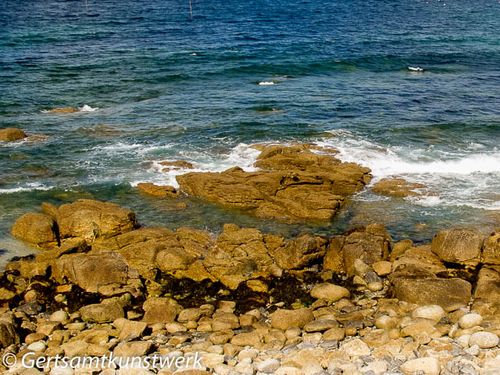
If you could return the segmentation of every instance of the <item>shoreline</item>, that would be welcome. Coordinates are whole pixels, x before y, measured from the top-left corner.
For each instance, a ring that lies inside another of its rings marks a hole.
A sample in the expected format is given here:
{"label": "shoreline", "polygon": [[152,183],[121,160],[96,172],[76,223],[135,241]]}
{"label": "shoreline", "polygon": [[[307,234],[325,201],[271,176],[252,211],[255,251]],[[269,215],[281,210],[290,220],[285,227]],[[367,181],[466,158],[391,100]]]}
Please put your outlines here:
{"label": "shoreline", "polygon": [[[493,232],[488,235],[469,229],[442,229],[429,243],[416,245],[409,238],[395,242],[383,226],[375,223],[340,234],[325,236],[307,234],[285,237],[228,223],[219,235],[191,228],[141,227],[133,211],[111,203],[83,199],[59,206],[44,204],[39,212],[25,214],[17,220],[12,229],[13,235],[40,247],[36,255],[12,260],[1,275],[0,292],[3,303],[0,324],[2,353],[15,353],[18,357],[31,350],[40,356],[63,355],[70,356],[115,354],[119,356],[171,355],[182,353],[200,353],[204,370],[221,374],[289,374],[338,373],[413,374],[416,370],[429,374],[452,374],[459,370],[492,375],[499,364],[500,304],[500,234]],[[356,190],[344,188],[360,177],[345,170],[354,180],[345,180],[345,174],[329,174],[323,166],[360,169],[355,165],[345,165],[333,159],[327,160],[305,148],[278,146],[262,150],[265,156],[259,160],[265,169],[259,172],[229,171],[221,185],[234,183],[237,189],[218,190],[220,174],[190,174],[195,184],[207,177],[212,180],[187,190],[222,205],[249,204],[250,210],[286,220],[298,217],[296,186],[305,179],[306,194],[325,194],[324,184],[340,184],[346,196]],[[177,200],[178,191],[152,185],[146,187],[145,192],[160,199]],[[269,193],[274,181],[280,181],[281,188],[292,186],[292,194],[276,200]],[[255,182],[263,179],[266,191],[255,190]],[[283,177],[291,172],[295,173],[290,186]],[[272,209],[261,210],[267,199],[273,204]],[[325,207],[334,211],[340,206],[336,203]],[[322,174],[317,174],[316,165],[322,165]],[[311,184],[310,177],[323,178]],[[220,194],[212,198],[206,191]],[[240,194],[250,188],[251,194]]]}

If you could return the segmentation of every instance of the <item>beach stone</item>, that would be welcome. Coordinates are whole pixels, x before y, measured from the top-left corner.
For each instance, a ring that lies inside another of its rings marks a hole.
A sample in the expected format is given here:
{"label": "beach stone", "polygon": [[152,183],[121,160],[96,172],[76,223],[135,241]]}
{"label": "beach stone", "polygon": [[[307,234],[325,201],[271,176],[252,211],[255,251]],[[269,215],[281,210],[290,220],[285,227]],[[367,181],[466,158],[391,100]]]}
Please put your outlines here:
{"label": "beach stone", "polygon": [[159,198],[175,198],[179,197],[180,193],[175,187],[168,185],[156,185],[152,183],[138,183],[137,188],[140,192]]}
{"label": "beach stone", "polygon": [[340,341],[344,339],[345,337],[345,328],[341,327],[337,327],[335,328],[331,328],[327,330],[327,331],[323,333],[323,340],[328,341]]}
{"label": "beach stone", "polygon": [[477,345],[480,348],[485,349],[495,347],[499,344],[499,338],[496,334],[489,332],[477,332],[472,334],[469,340],[469,346]]}
{"label": "beach stone", "polygon": [[397,278],[392,281],[395,297],[400,300],[420,305],[439,305],[446,311],[452,311],[467,305],[470,300],[472,287],[470,283],[464,280],[456,278],[445,279],[433,278],[416,279],[402,278]]}
{"label": "beach stone", "polygon": [[150,351],[152,347],[152,343],[148,341],[133,341],[129,342],[122,342],[114,349],[113,353],[115,356],[127,358],[130,357],[144,356]]}
{"label": "beach stone", "polygon": [[45,342],[41,341],[37,341],[32,343],[27,346],[27,350],[34,352],[40,353],[45,351],[46,347],[46,346]]}
{"label": "beach stone", "polygon": [[292,366],[281,366],[275,371],[275,375],[304,375],[304,372],[300,369],[296,367]]}
{"label": "beach stone", "polygon": [[264,373],[271,374],[275,373],[275,372],[280,366],[280,361],[276,359],[270,358],[258,363],[257,362],[255,368],[256,366],[257,371]]}
{"label": "beach stone", "polygon": [[131,210],[124,208],[112,203],[86,199],[80,199],[73,203],[61,205],[57,211],[57,220],[60,238],[79,237],[92,241],[99,237],[108,238],[134,229],[137,225],[135,215]]}
{"label": "beach stone", "polygon": [[371,351],[368,345],[361,340],[357,338],[354,339],[343,343],[341,347],[341,351],[342,351],[351,357],[367,356],[370,355]]}
{"label": "beach stone", "polygon": [[26,213],[17,219],[11,230],[12,235],[17,238],[33,244],[40,245],[55,242],[57,241],[55,229],[56,225],[54,219],[44,214],[38,213]]}
{"label": "beach stone", "polygon": [[330,220],[338,210],[346,197],[362,189],[370,179],[369,170],[353,163],[343,163],[331,156],[314,153],[308,145],[285,146],[281,145],[259,146],[261,152],[255,165],[260,170],[253,172],[246,172],[236,166],[221,173],[209,172],[192,172],[176,177],[182,191],[194,196],[231,208],[242,209],[259,217],[290,221],[309,219]]}
{"label": "beach stone", "polygon": [[57,311],[56,311],[50,315],[49,320],[53,322],[58,322],[63,323],[67,321],[69,317],[67,312],[63,310],[59,310]]}
{"label": "beach stone", "polygon": [[324,299],[333,302],[335,302],[343,298],[349,298],[350,294],[349,290],[343,287],[334,284],[326,283],[322,283],[314,286],[310,293],[313,298],[320,299]]}
{"label": "beach stone", "polygon": [[173,322],[182,308],[175,300],[169,298],[157,297],[151,297],[144,302],[143,307],[145,313],[143,319],[143,321],[149,324],[162,323],[168,323]]}
{"label": "beach stone", "polygon": [[22,130],[18,128],[2,128],[4,129],[0,129],[0,141],[7,142],[17,141],[23,139],[27,137],[26,133]]}
{"label": "beach stone", "polygon": [[242,333],[238,334],[231,338],[231,344],[239,346],[243,346],[258,347],[261,343],[263,339],[263,338],[262,334],[255,330],[254,331],[245,333]]}
{"label": "beach stone", "polygon": [[438,359],[433,357],[424,357],[420,358],[417,358],[406,362],[400,366],[400,369],[404,375],[413,375],[417,374],[430,375],[439,375],[441,370],[440,364]]}
{"label": "beach stone", "polygon": [[311,310],[307,308],[300,308],[302,309],[293,310],[279,309],[270,315],[271,322],[271,326],[274,328],[280,329],[284,331],[290,328],[296,327],[301,328],[306,324],[313,320],[314,316]]}
{"label": "beach stone", "polygon": [[386,196],[399,198],[406,197],[417,196],[422,195],[414,190],[426,188],[426,186],[422,184],[418,183],[411,183],[402,178],[384,178],[377,182],[372,186],[372,191],[377,194]]}
{"label": "beach stone", "polygon": [[434,322],[438,322],[447,314],[442,307],[438,305],[428,305],[426,306],[422,306],[418,307],[412,312],[412,316],[414,319],[421,318],[430,320]]}
{"label": "beach stone", "polygon": [[461,328],[466,329],[481,325],[483,319],[481,315],[476,313],[471,313],[463,315],[459,320],[458,323],[459,324]]}
{"label": "beach stone", "polygon": [[483,238],[481,234],[475,231],[462,229],[451,229],[438,232],[434,237],[432,241],[432,252],[436,254],[441,259],[446,262],[475,266],[479,263],[483,241]]}
{"label": "beach stone", "polygon": [[118,339],[121,341],[126,341],[135,339],[141,337],[147,327],[147,323],[145,322],[134,321],[123,318],[117,318],[112,324],[118,329],[119,333]]}
{"label": "beach stone", "polygon": [[380,276],[384,276],[390,274],[392,269],[392,263],[388,261],[378,261],[380,262],[375,262],[372,266],[373,270]]}
{"label": "beach stone", "polygon": [[112,322],[119,318],[124,318],[124,312],[122,304],[115,300],[110,301],[104,301],[98,304],[94,304],[85,306],[80,309],[81,319],[86,322],[101,323]]}
{"label": "beach stone", "polygon": [[304,331],[309,332],[321,332],[326,331],[332,328],[335,328],[339,326],[338,322],[336,320],[326,319],[317,319],[308,323],[303,327]]}

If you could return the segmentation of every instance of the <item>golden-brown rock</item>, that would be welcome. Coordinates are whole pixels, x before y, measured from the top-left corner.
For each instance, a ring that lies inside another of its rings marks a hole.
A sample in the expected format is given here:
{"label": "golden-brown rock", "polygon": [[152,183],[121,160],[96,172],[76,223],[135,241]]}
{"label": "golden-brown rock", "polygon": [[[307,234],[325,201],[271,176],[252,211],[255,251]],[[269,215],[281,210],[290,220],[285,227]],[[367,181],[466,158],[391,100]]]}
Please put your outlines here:
{"label": "golden-brown rock", "polygon": [[56,224],[53,218],[47,215],[39,213],[27,213],[17,219],[11,230],[12,235],[17,238],[30,243],[38,245],[46,244],[57,241],[56,232]]}
{"label": "golden-brown rock", "polygon": [[417,196],[422,195],[418,192],[414,190],[423,189],[427,186],[419,183],[411,183],[402,178],[385,178],[373,184],[372,191],[381,195],[393,197],[402,197]]}
{"label": "golden-brown rock", "polygon": [[27,137],[26,133],[22,130],[17,128],[3,128],[5,129],[0,129],[0,141],[9,142],[11,142],[23,139]]}
{"label": "golden-brown rock", "polygon": [[188,194],[231,208],[242,209],[263,218],[273,218],[288,221],[313,220],[329,220],[335,215],[346,197],[362,189],[370,181],[369,169],[350,163],[343,163],[329,155],[316,153],[304,144],[297,146],[270,146],[262,148],[262,152],[255,164],[261,170],[254,172],[246,172],[236,166],[221,173],[207,172],[193,172],[176,177],[181,189]]}
{"label": "golden-brown rock", "polygon": [[162,198],[175,198],[179,196],[179,191],[175,187],[167,185],[156,185],[152,183],[139,183],[136,188],[141,192],[155,197]]}

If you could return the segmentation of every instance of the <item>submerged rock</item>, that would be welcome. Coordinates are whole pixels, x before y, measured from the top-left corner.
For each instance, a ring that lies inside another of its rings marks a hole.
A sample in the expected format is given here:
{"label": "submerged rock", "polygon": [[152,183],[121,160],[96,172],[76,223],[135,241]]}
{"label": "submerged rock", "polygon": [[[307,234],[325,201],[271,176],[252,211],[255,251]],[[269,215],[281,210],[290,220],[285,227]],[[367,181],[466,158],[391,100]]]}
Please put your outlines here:
{"label": "submerged rock", "polygon": [[264,146],[255,166],[261,169],[255,172],[246,172],[236,166],[221,173],[207,172],[193,172],[176,177],[181,189],[188,194],[231,208],[241,209],[263,218],[271,218],[289,221],[312,220],[330,220],[340,208],[345,198],[362,189],[371,177],[368,169],[352,163],[343,163],[331,156],[314,153],[308,145],[299,145],[295,146]]}
{"label": "submerged rock", "polygon": [[426,186],[422,184],[418,183],[411,183],[402,178],[384,178],[373,185],[372,190],[376,194],[399,198],[406,197],[417,196],[422,195],[414,190],[426,188]]}
{"label": "submerged rock", "polygon": [[141,192],[155,197],[162,198],[175,198],[179,196],[179,191],[175,187],[167,185],[156,185],[152,183],[139,183],[136,188]]}
{"label": "submerged rock", "polygon": [[17,128],[2,128],[4,129],[0,129],[0,141],[6,142],[10,142],[17,141],[23,139],[27,137],[26,133],[22,130]]}

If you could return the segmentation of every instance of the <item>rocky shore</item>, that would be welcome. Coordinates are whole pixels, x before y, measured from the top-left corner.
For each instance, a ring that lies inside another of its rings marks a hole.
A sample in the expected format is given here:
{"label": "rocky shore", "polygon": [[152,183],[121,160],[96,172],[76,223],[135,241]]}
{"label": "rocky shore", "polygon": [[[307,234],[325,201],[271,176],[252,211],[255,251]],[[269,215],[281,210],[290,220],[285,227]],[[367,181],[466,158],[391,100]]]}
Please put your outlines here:
{"label": "rocky shore", "polygon": [[[12,353],[18,358],[32,351],[35,356],[101,356],[112,353],[117,357],[130,357],[156,354],[169,357],[200,353],[202,368],[187,370],[173,366],[160,370],[118,369],[24,369],[18,365],[1,371],[10,374],[152,374],[339,374],[499,374],[500,364],[500,232],[485,235],[470,229],[446,229],[437,233],[430,243],[416,244],[409,239],[394,242],[384,227],[376,223],[341,234],[319,236],[307,233],[289,238],[227,223],[219,234],[190,228],[142,227],[133,211],[111,203],[87,199],[59,206],[44,203],[38,212],[23,214],[13,225],[11,235],[36,247],[32,256],[12,260],[0,276],[0,354]],[[260,169],[254,173],[235,169],[220,173],[191,173],[178,177],[180,189],[143,187],[145,193],[171,200],[185,193],[254,215],[287,221],[331,219],[348,198],[370,181],[369,169],[342,162],[310,146],[264,147],[257,162]]]}

